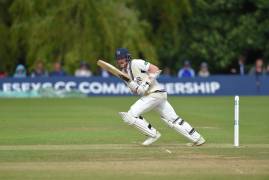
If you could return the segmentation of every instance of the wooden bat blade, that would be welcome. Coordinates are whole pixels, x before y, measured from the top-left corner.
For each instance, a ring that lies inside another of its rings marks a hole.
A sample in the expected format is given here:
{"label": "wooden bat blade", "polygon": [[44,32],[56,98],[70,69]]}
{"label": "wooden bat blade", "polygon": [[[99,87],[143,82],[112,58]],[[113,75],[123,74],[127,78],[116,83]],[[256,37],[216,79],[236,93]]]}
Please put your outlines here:
{"label": "wooden bat blade", "polygon": [[97,63],[97,65],[104,69],[105,70],[118,77],[125,81],[128,81],[126,82],[130,81],[130,80],[129,76],[118,69],[114,66],[102,60],[98,60]]}

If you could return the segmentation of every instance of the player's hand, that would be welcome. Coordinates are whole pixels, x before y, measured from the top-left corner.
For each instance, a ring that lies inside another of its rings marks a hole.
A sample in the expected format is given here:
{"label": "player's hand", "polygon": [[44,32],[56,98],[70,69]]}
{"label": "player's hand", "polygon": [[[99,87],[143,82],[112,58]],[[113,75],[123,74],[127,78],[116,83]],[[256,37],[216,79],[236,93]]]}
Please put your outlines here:
{"label": "player's hand", "polygon": [[148,89],[149,89],[150,85],[148,82],[144,82],[140,85],[139,85],[136,91],[138,95],[144,95]]}
{"label": "player's hand", "polygon": [[131,81],[127,84],[128,86],[132,92],[136,92],[137,89],[139,85],[138,86],[137,82],[133,81]]}
{"label": "player's hand", "polygon": [[155,80],[156,80],[162,71],[160,70],[157,71],[153,73],[149,73],[148,76],[148,80],[147,80],[150,84]]}

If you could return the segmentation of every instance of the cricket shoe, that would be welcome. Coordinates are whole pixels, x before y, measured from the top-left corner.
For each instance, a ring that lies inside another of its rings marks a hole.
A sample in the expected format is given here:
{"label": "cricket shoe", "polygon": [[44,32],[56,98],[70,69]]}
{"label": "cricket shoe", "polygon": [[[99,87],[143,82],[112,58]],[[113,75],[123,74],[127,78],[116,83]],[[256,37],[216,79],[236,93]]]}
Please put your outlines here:
{"label": "cricket shoe", "polygon": [[201,146],[202,145],[207,141],[201,136],[198,141],[197,141],[193,143],[187,143],[187,146]]}
{"label": "cricket shoe", "polygon": [[161,136],[161,134],[157,131],[156,137],[150,137],[143,142],[142,144],[143,146],[147,146],[158,140]]}

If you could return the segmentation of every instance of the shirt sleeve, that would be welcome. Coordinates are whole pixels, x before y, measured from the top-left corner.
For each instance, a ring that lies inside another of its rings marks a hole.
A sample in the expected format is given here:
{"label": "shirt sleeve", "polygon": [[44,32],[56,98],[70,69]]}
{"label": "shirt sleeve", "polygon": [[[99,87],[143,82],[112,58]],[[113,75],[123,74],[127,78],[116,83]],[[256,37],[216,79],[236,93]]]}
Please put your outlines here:
{"label": "shirt sleeve", "polygon": [[149,69],[150,63],[144,60],[136,60],[135,63],[137,67],[143,71],[146,71],[146,73]]}

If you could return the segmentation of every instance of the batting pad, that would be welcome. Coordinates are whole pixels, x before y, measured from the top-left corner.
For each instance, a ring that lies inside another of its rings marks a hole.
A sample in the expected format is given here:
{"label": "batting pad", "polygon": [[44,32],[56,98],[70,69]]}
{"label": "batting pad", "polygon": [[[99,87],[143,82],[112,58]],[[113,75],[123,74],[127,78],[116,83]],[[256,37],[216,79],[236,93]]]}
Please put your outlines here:
{"label": "batting pad", "polygon": [[150,123],[148,123],[143,117],[142,119],[135,117],[132,116],[126,112],[119,112],[119,115],[122,117],[123,121],[129,125],[133,126],[137,128],[139,130],[144,134],[148,136],[153,137],[153,138],[157,136],[157,130],[153,127],[152,127]]}
{"label": "batting pad", "polygon": [[163,118],[161,118],[169,127],[175,129],[176,131],[184,136],[193,142],[197,142],[200,139],[201,135],[187,122],[180,118],[179,118],[174,122],[172,122]]}

